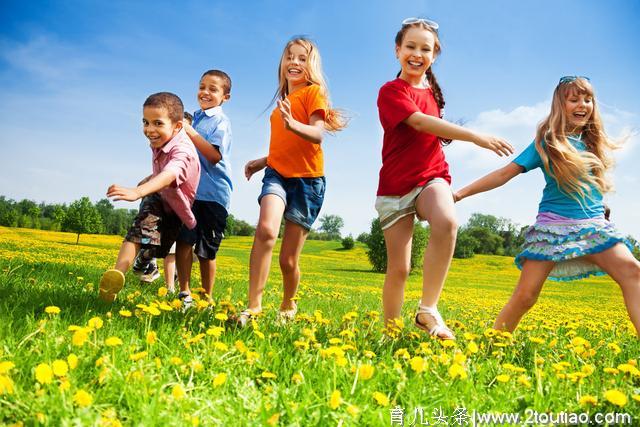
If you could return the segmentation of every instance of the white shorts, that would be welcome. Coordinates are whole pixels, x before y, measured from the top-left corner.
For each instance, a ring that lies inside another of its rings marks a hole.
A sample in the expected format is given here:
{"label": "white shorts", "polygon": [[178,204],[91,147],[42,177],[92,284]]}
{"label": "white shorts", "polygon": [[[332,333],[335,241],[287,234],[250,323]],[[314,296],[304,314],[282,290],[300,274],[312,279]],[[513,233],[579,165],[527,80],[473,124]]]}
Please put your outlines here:
{"label": "white shorts", "polygon": [[425,185],[415,188],[405,195],[399,196],[377,196],[375,206],[379,216],[381,227],[384,230],[390,227],[402,218],[408,215],[412,215],[416,213],[416,207],[415,209],[416,200],[423,190],[432,184],[439,183],[449,184],[444,178],[436,177],[427,182]]}

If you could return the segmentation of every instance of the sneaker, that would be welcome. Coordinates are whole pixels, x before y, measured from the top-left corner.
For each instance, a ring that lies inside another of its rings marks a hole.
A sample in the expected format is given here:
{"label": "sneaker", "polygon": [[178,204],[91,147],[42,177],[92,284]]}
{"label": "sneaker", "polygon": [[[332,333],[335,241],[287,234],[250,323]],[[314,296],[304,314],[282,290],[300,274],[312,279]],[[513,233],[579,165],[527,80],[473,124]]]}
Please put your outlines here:
{"label": "sneaker", "polygon": [[140,276],[145,273],[147,269],[149,264],[154,261],[152,261],[148,262],[138,254],[134,260],[132,268],[132,272],[138,276]]}
{"label": "sneaker", "polygon": [[183,311],[185,311],[192,307],[193,303],[193,298],[192,298],[190,293],[188,292],[180,292],[178,295],[178,299],[182,301],[182,305]]}
{"label": "sneaker", "polygon": [[153,282],[160,277],[160,274],[157,265],[154,260],[154,262],[149,263],[146,270],[145,270],[143,274],[139,275],[140,280],[145,283],[151,283]]}
{"label": "sneaker", "polygon": [[101,278],[99,286],[99,298],[106,302],[111,303],[115,300],[118,293],[123,288],[125,281],[125,277],[123,273],[118,270],[112,269],[105,272]]}

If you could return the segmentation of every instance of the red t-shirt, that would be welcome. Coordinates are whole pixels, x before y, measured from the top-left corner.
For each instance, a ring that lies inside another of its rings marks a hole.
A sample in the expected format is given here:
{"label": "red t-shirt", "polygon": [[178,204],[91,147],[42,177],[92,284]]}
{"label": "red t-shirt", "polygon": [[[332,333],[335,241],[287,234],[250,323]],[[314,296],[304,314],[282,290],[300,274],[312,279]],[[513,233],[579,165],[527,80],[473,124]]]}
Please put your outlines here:
{"label": "red t-shirt", "polygon": [[384,131],[382,154],[382,166],[379,176],[378,196],[400,196],[406,194],[416,187],[424,185],[433,178],[440,177],[451,183],[448,166],[439,139],[434,135],[417,131],[402,121],[414,113],[419,112],[436,117],[440,117],[437,104],[430,88],[424,89],[415,88],[402,79],[398,78],[383,85],[380,90],[377,102],[380,120]]}

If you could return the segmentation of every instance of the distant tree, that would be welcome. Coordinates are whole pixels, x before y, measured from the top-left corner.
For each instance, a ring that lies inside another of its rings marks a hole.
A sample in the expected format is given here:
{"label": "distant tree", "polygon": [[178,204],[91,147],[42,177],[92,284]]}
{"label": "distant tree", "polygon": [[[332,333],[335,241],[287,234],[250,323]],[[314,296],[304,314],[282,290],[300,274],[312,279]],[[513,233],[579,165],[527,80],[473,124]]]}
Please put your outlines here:
{"label": "distant tree", "polygon": [[464,229],[459,229],[456,241],[456,244],[454,252],[454,258],[472,258],[476,250],[480,243],[479,241]]}
{"label": "distant tree", "polygon": [[632,247],[632,253],[635,258],[639,260],[640,260],[640,244],[635,238],[630,235],[626,237],[626,239]]}
{"label": "distant tree", "polygon": [[66,231],[71,231],[77,233],[77,239],[76,243],[78,245],[80,234],[93,233],[99,233],[102,227],[102,219],[97,209],[91,202],[88,197],[82,197],[82,198],[72,203],[68,208],[63,225],[63,229]]}
{"label": "distant tree", "polygon": [[[367,255],[374,271],[381,272],[385,272],[387,268],[387,259],[386,246],[382,229],[378,217],[372,221],[370,232],[366,243],[368,248]],[[429,237],[429,229],[424,227],[419,223],[415,223],[413,232],[410,265],[411,270],[420,267],[422,263],[424,251]]]}
{"label": "distant tree", "polygon": [[328,235],[329,239],[333,240],[340,239],[341,235],[341,229],[344,225],[344,221],[340,216],[336,215],[323,215],[320,219],[320,225],[319,229]]}
{"label": "distant tree", "polygon": [[478,243],[478,244],[474,252],[481,254],[503,254],[504,250],[502,245],[504,240],[500,235],[485,227],[466,227],[466,233],[473,237]]}
{"label": "distant tree", "polygon": [[355,245],[355,242],[352,236],[353,235],[349,235],[342,239],[342,247],[347,250],[353,249]]}
{"label": "distant tree", "polygon": [[360,234],[359,234],[356,239],[359,242],[366,244],[367,240],[369,236],[369,234],[365,232],[364,232]]}

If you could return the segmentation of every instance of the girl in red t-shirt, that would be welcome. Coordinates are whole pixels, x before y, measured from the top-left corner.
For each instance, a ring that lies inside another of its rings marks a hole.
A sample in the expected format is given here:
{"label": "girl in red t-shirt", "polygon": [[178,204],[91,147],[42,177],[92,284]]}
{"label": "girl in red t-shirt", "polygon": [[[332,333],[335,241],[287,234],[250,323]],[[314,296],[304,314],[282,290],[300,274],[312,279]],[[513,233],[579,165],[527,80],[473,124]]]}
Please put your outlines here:
{"label": "girl in red t-shirt", "polygon": [[432,232],[424,256],[422,297],[415,319],[416,326],[441,339],[454,339],[454,335],[444,322],[437,309],[437,304],[452,257],[456,240],[457,224],[448,168],[441,145],[448,144],[452,139],[468,141],[495,152],[501,156],[513,153],[513,148],[502,139],[474,132],[441,119],[445,99],[430,67],[440,52],[437,23],[424,19],[410,18],[405,20],[396,36],[396,55],[402,67],[397,79],[382,86],[378,99],[379,116],[384,132],[381,169],[376,204],[386,244],[388,262],[383,291],[383,306],[386,325],[392,327],[400,316],[406,280],[409,273],[414,217],[428,221]]}

